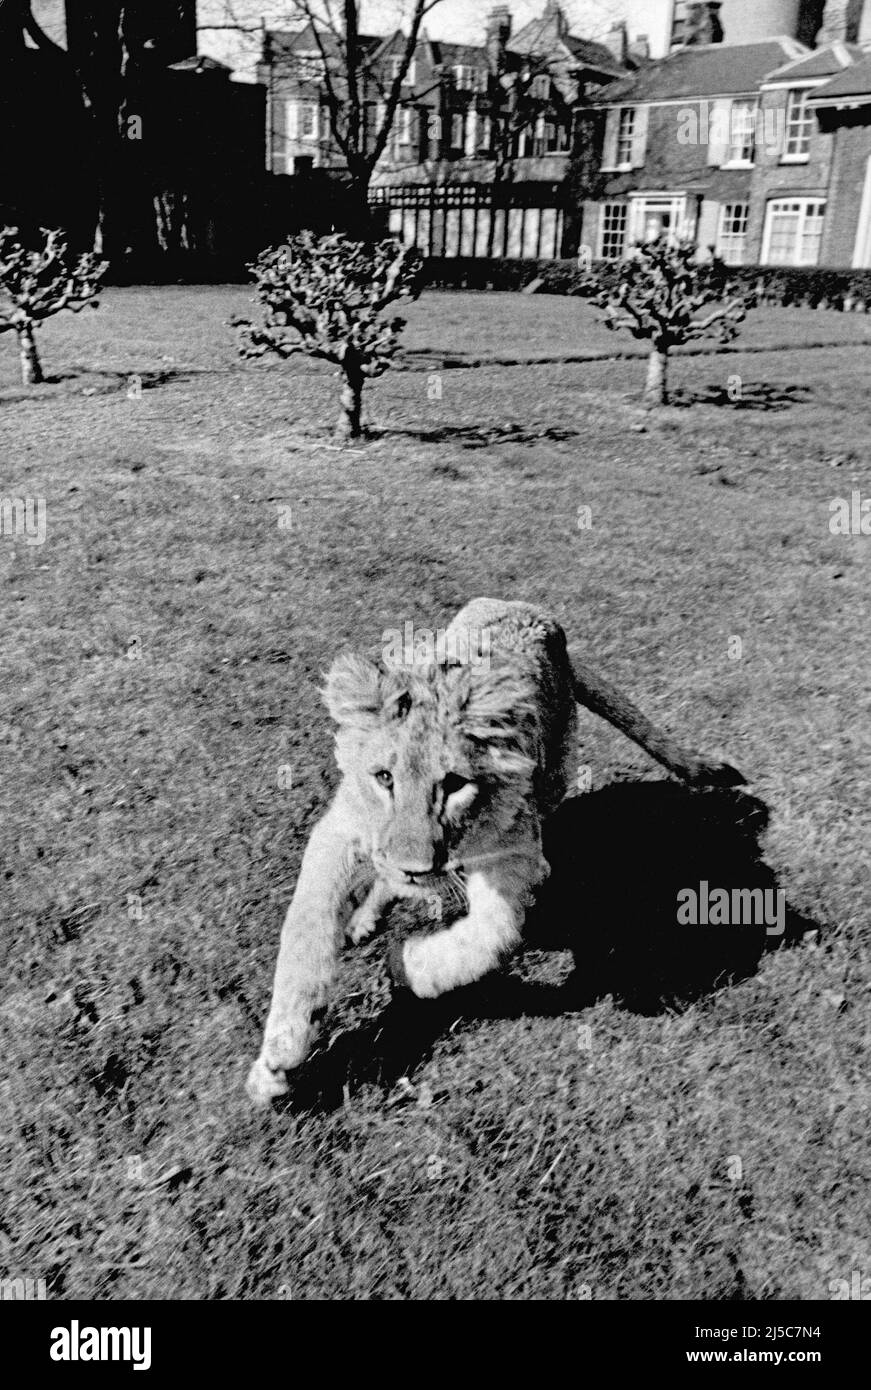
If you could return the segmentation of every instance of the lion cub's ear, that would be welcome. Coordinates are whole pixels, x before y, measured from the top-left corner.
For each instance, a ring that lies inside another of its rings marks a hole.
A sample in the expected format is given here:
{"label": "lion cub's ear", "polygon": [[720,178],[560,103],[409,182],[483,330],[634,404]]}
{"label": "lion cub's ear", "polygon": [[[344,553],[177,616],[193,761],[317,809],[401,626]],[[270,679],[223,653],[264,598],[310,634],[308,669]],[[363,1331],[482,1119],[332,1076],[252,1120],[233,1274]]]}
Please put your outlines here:
{"label": "lion cub's ear", "polygon": [[378,717],[382,704],[382,673],[374,663],[363,657],[353,654],[344,654],[336,659],[328,673],[323,692],[324,701],[333,720],[340,726],[358,726],[367,724]]}

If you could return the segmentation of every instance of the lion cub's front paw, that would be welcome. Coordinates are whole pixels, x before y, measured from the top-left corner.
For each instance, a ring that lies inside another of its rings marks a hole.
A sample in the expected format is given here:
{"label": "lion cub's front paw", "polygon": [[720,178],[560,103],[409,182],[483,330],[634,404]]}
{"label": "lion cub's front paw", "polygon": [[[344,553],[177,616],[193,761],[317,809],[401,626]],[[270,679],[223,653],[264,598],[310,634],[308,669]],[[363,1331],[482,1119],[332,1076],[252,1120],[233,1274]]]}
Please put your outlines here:
{"label": "lion cub's front paw", "polygon": [[260,1054],[250,1070],[246,1085],[247,1094],[256,1105],[265,1106],[272,1100],[288,1092],[289,1084],[286,1073],[300,1066],[308,1055],[317,1032],[317,1027],[313,1022],[296,1024],[287,1022],[275,1030],[267,1032]]}
{"label": "lion cub's front paw", "polygon": [[377,931],[383,920],[381,914],[368,904],[364,903],[352,914],[347,927],[347,938],[352,944],[357,945],[368,939]]}
{"label": "lion cub's front paw", "polygon": [[255,1106],[265,1108],[275,1099],[287,1093],[289,1088],[285,1072],[281,1069],[272,1069],[261,1055],[256,1059],[249,1072],[245,1087],[247,1095]]}

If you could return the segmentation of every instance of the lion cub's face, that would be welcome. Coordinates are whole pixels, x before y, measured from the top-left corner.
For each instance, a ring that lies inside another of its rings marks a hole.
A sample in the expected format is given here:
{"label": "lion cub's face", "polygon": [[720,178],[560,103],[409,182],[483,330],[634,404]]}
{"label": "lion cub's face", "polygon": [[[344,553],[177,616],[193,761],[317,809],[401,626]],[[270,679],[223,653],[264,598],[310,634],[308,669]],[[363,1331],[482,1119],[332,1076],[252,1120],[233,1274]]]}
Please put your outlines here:
{"label": "lion cub's face", "polygon": [[505,829],[506,808],[529,796],[534,765],[531,728],[535,692],[527,673],[513,669],[489,672],[478,667],[431,664],[422,667],[385,669],[361,657],[341,657],[329,672],[324,700],[338,726],[336,749],[346,803],[350,800],[361,830],[368,836],[376,869],[399,885],[426,885],[434,875],[463,866],[473,836],[477,852],[484,848],[481,830]]}

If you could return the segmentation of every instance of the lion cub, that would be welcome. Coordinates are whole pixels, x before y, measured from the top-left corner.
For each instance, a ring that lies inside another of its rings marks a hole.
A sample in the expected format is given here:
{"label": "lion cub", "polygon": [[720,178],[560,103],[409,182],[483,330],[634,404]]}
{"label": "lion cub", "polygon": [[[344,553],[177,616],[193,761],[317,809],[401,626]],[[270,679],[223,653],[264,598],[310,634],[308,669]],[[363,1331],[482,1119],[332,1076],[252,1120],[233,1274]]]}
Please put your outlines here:
{"label": "lion cub", "polygon": [[[466,914],[445,928],[404,941],[393,961],[393,975],[420,997],[433,997],[476,980],[499,964],[520,943],[525,913],[549,871],[541,849],[541,826],[573,783],[577,703],[604,717],[681,779],[694,784],[735,785],[744,780],[729,764],[704,759],[674,743],[612,686],[569,657],[564,632],[556,620],[529,604],[478,598],[460,610],[446,637],[473,632],[486,636],[487,663],[439,661],[389,668],[354,655],[339,657],[328,674],[324,700],[337,727],[336,754],[342,780],[332,805],[312,832],[282,931],[272,999],[261,1050],[246,1083],[250,1098],[263,1104],[288,1090],[286,1072],[302,1064],[313,1041],[315,1013],[323,1006],[345,935],[358,942],[373,932],[389,904],[404,896],[430,897],[441,884],[461,882],[468,905]],[[365,901],[352,913],[352,885],[363,869],[374,881]]]}

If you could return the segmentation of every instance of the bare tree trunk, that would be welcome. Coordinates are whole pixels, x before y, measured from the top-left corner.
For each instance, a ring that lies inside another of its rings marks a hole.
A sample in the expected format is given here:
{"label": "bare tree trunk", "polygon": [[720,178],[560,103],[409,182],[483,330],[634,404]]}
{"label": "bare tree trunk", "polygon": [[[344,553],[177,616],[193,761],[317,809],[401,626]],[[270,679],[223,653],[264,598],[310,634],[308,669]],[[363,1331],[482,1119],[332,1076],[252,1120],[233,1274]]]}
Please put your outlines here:
{"label": "bare tree trunk", "polygon": [[341,440],[360,438],[363,434],[362,423],[362,398],[364,377],[358,370],[345,368],[341,394],[342,411],[337,424],[337,438]]}
{"label": "bare tree trunk", "polygon": [[25,386],[42,384],[44,380],[43,372],[39,358],[32,325],[27,325],[18,330],[22,382]]}
{"label": "bare tree trunk", "polygon": [[649,358],[646,382],[643,399],[644,406],[649,409],[668,404],[668,387],[667,380],[668,358],[667,350],[654,346],[651,350]]}
{"label": "bare tree trunk", "polygon": [[375,219],[369,203],[369,174],[362,175],[358,174],[352,177],[347,196],[348,234],[351,238],[365,241],[371,239],[375,234]]}

